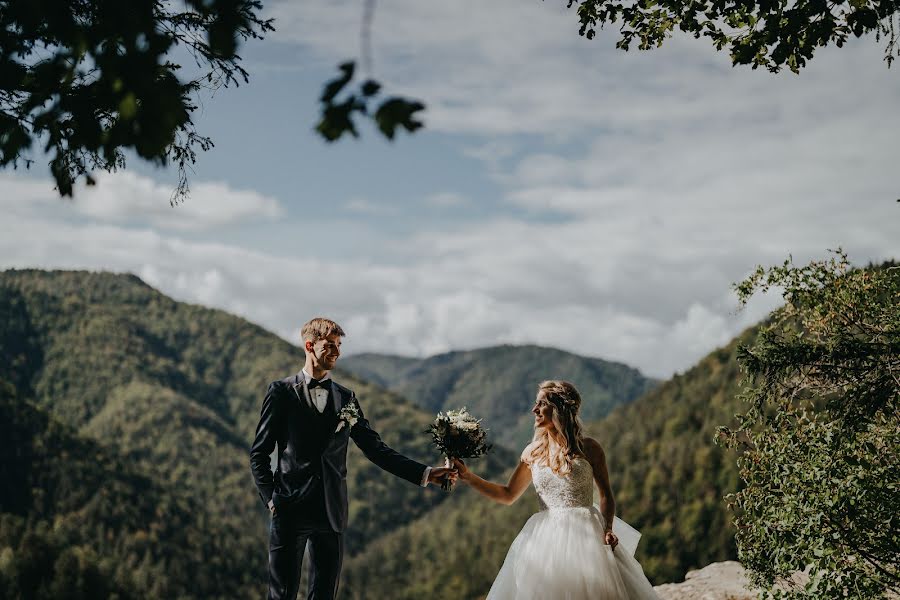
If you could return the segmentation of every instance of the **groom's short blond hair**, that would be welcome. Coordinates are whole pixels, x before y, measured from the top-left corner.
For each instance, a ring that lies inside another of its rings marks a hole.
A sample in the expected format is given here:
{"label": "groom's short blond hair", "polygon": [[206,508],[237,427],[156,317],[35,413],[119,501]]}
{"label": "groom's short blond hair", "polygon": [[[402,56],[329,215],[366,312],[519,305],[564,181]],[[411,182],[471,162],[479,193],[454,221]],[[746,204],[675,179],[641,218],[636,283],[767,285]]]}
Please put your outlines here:
{"label": "groom's short blond hair", "polygon": [[310,341],[314,343],[321,339],[327,338],[328,336],[336,334],[342,337],[346,335],[344,331],[335,321],[322,317],[316,317],[307,322],[301,329],[301,342]]}

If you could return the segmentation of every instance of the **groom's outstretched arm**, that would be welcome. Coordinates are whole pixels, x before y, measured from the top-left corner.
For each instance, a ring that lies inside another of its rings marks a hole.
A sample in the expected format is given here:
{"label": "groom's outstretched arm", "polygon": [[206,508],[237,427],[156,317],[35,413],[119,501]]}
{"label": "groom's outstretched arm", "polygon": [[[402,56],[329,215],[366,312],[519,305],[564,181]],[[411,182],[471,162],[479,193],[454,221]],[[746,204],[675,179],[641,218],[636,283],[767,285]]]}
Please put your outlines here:
{"label": "groom's outstretched arm", "polygon": [[[426,470],[430,467],[402,455],[385,444],[378,433],[373,429],[363,413],[362,409],[357,402],[359,417],[351,429],[350,436],[366,457],[380,468],[389,472],[416,485],[423,485],[426,481]],[[355,394],[352,401],[356,401]]]}
{"label": "groom's outstretched arm", "polygon": [[277,381],[270,384],[262,404],[260,419],[257,428],[255,438],[250,450],[250,466],[259,495],[263,502],[268,506],[274,491],[274,477],[271,469],[270,456],[276,445],[284,421],[280,416],[282,389],[283,384]]}

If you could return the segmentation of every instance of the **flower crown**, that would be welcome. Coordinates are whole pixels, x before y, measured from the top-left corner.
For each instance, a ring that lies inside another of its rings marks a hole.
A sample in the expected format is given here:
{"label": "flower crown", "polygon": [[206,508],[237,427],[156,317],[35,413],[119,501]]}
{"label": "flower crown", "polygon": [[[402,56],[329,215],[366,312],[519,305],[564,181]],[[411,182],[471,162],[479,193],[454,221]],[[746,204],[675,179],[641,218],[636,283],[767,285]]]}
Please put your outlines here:
{"label": "flower crown", "polygon": [[545,392],[544,395],[548,402],[550,402],[561,411],[576,412],[579,407],[579,403],[573,398],[567,395],[555,393],[549,393]]}

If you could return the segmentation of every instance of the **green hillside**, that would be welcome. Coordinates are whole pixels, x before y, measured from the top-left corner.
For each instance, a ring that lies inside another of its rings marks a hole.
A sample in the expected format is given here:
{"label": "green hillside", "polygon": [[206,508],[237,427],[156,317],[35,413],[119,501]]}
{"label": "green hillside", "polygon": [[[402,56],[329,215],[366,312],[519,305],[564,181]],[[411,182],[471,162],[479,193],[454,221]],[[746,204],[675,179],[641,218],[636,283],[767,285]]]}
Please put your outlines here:
{"label": "green hillside", "polygon": [[[267,382],[297,370],[303,358],[299,349],[253,324],[220,311],[174,302],[132,276],[73,272],[11,271],[0,273],[0,379],[7,381],[2,438],[18,441],[5,445],[0,474],[6,490],[0,509],[0,575],[5,583],[37,586],[48,599],[62,586],[72,589],[70,597],[254,597],[263,594],[267,518],[249,476],[247,452]],[[734,457],[712,444],[716,425],[728,424],[743,407],[735,397],[739,384],[734,342],[704,358],[693,368],[588,424],[588,431],[605,446],[619,514],[645,534],[637,554],[654,583],[681,580],[688,569],[734,556],[733,532],[721,497],[739,486]],[[352,447],[349,456],[351,519],[342,589],[345,598],[478,598],[487,591],[512,539],[537,506],[531,491],[513,507],[496,506],[461,487],[449,497],[434,490],[423,491],[381,472]],[[509,418],[511,404],[486,399],[507,398],[519,390],[524,434],[531,428],[528,413],[537,380],[561,376],[575,381],[595,408],[603,394],[588,391],[602,379],[605,391],[649,388],[653,384],[629,368],[536,347],[502,347],[420,360],[381,357],[365,376],[386,385],[388,373],[405,372],[410,394],[428,407],[426,411],[397,394],[338,371],[336,378],[355,389],[368,416],[392,446],[424,461],[437,460],[423,431],[437,407],[465,405],[486,418]],[[500,447],[472,468],[493,479],[515,464],[517,454]],[[550,356],[562,356],[558,372],[536,371]],[[516,430],[517,423],[493,426],[494,433]]]}
{"label": "green hillside", "polygon": [[[423,598],[471,599],[484,597],[501,566],[511,543],[527,520],[538,508],[537,498],[531,487],[514,505],[508,506],[496,504],[478,495],[464,485],[459,485],[451,501],[445,502],[417,520],[393,531],[369,545],[363,553],[346,562],[346,573],[342,580],[341,597],[345,599],[389,598],[393,600],[415,600]],[[478,461],[472,461],[473,469],[482,472]],[[506,481],[506,476],[495,479]]]}
{"label": "green hillside", "polygon": [[[296,371],[302,365],[302,351],[274,335],[246,321],[223,312],[175,302],[130,275],[75,272],[11,271],[0,273],[0,377],[12,382],[18,396],[32,398],[37,407],[115,456],[159,486],[161,496],[192,498],[190,518],[197,529],[215,526],[220,545],[228,548],[229,567],[258,596],[265,576],[267,514],[256,495],[249,471],[248,450],[267,383]],[[351,444],[348,460],[351,526],[344,541],[349,555],[361,550],[370,540],[421,515],[447,497],[437,490],[416,488],[377,469]],[[339,372],[334,377],[355,390],[367,415],[391,446],[425,462],[439,461],[424,430],[431,416],[398,396]],[[189,556],[182,566],[189,570],[197,566]],[[487,460],[509,463],[498,455]]]}
{"label": "green hillside", "polygon": [[746,408],[737,397],[742,385],[742,378],[736,358],[738,343],[749,344],[758,331],[753,327],[724,347],[712,352],[683,374],[677,375],[635,402],[617,409],[606,418],[588,425],[587,431],[605,447],[619,515],[643,533],[637,556],[656,583],[681,580],[688,570],[717,561],[737,558],[731,517],[722,499],[726,494],[737,490],[740,482],[735,454],[714,444],[717,425],[735,425],[735,416]]}
{"label": "green hillside", "polygon": [[71,599],[120,598],[243,598],[257,590],[251,572],[265,567],[261,556],[230,537],[224,522],[213,515],[199,520],[202,500],[162,485],[111,450],[83,436],[16,394],[12,385],[0,381],[0,436],[5,441],[0,452],[0,474],[4,490],[0,498],[0,598]]}
{"label": "green hillside", "polygon": [[[637,556],[654,584],[682,580],[688,570],[735,557],[734,532],[722,497],[738,488],[739,480],[734,456],[713,444],[716,426],[731,422],[742,407],[736,396],[741,379],[735,358],[738,339],[701,360],[696,366],[666,382],[632,403],[619,407],[604,419],[590,422],[586,430],[605,447],[618,515],[643,532]],[[349,562],[351,574],[346,578],[345,593],[352,598],[380,597],[403,598],[480,598],[486,594],[513,538],[537,507],[532,490],[510,507],[495,504],[462,488],[453,498],[419,519],[377,540]],[[740,338],[746,340],[755,333],[753,329]],[[368,578],[368,574],[381,573],[378,579]]]}
{"label": "green hillside", "polygon": [[632,401],[655,386],[656,382],[643,376],[637,370],[622,364],[581,356],[555,349],[536,346],[517,346],[506,345],[469,351],[447,353],[423,359],[374,354],[362,354],[345,357],[341,366],[364,379],[375,382],[408,398],[427,410],[433,412],[467,406],[472,413],[482,418],[496,440],[517,451],[526,445],[531,437],[533,421],[530,412],[538,382],[548,379],[564,379],[576,382],[583,397],[583,415],[586,420],[600,419],[615,407]]}

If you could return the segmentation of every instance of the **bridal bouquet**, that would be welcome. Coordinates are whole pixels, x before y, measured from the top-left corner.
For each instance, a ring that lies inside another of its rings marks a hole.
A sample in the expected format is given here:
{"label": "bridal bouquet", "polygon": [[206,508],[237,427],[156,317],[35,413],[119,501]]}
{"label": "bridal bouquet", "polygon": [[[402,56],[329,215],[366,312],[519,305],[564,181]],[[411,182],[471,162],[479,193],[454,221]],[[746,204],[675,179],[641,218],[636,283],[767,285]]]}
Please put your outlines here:
{"label": "bridal bouquet", "polygon": [[[458,410],[450,410],[445,413],[439,412],[433,423],[429,427],[425,432],[431,434],[434,445],[446,457],[446,466],[450,467],[452,458],[466,459],[478,457],[487,453],[493,447],[486,442],[487,430],[481,426],[481,420],[474,418],[465,407]],[[452,490],[452,483],[446,480],[441,487],[446,491]]]}

